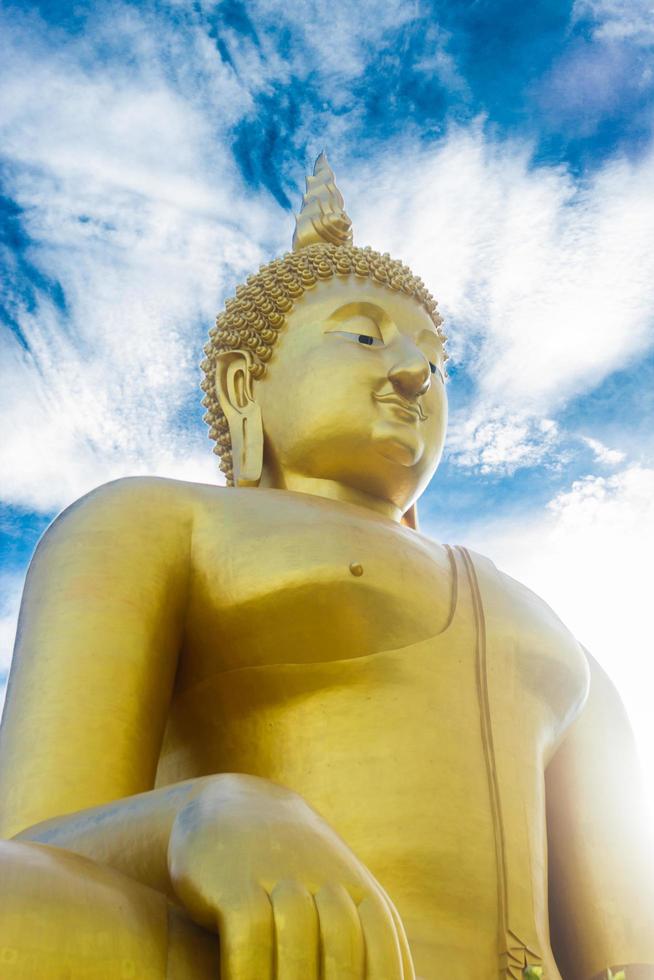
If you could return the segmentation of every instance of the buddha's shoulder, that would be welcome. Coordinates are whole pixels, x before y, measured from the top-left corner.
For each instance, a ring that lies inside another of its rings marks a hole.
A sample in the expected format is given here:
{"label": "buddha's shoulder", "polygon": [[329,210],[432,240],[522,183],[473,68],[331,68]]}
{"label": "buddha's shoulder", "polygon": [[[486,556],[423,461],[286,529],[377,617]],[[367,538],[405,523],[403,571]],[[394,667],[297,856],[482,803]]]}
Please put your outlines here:
{"label": "buddha's shoulder", "polygon": [[[252,491],[154,476],[122,477],[103,484],[92,490],[64,510],[55,523],[75,521],[93,522],[111,517],[112,521],[122,526],[131,524],[145,529],[157,522],[174,522],[181,526],[192,525],[203,517],[219,523],[237,521],[243,512],[261,509],[253,506]],[[257,491],[258,499],[263,491]]]}
{"label": "buddha's shoulder", "polygon": [[98,486],[77,500],[62,512],[55,522],[55,526],[64,524],[105,522],[109,520],[117,527],[148,528],[153,525],[172,522],[191,525],[196,514],[207,508],[220,510],[227,495],[224,487],[158,477],[136,476],[120,478]]}
{"label": "buddha's shoulder", "polygon": [[570,630],[546,601],[529,587],[498,568],[491,559],[473,552],[468,552],[474,571],[474,580],[479,596],[487,628],[498,634],[510,635],[519,646],[534,649],[552,646],[569,653],[572,657],[586,659],[578,642]]}

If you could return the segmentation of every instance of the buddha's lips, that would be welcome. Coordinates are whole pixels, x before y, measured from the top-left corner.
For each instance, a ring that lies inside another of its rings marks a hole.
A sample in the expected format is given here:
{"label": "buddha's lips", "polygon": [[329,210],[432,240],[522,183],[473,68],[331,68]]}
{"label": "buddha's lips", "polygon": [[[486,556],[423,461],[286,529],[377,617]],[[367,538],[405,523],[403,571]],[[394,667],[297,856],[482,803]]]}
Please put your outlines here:
{"label": "buddha's lips", "polygon": [[413,416],[420,421],[426,421],[427,417],[421,405],[418,401],[410,402],[394,393],[393,394],[381,395],[374,394],[373,398],[382,403],[393,405],[400,408]]}

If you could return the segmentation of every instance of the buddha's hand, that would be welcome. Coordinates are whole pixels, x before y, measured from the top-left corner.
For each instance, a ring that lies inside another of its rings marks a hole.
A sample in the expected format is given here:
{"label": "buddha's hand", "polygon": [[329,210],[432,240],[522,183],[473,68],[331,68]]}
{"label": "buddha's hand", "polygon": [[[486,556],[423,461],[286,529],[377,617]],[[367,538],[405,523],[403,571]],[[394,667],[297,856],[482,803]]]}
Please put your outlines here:
{"label": "buddha's hand", "polygon": [[220,934],[221,980],[347,980],[414,980],[414,973],[404,929],[396,911],[383,889],[334,831],[297,794],[253,776],[228,775],[215,777],[177,816],[171,834],[168,857],[170,878],[177,895],[195,921]]}

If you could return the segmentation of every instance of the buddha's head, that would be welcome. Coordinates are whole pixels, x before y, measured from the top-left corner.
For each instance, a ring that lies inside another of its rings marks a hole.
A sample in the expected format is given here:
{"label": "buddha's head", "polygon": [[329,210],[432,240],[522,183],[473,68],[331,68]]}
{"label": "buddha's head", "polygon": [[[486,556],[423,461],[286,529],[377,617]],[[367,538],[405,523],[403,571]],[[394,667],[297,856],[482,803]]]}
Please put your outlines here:
{"label": "buddha's head", "polygon": [[293,242],[294,251],[263,267],[236,291],[212,329],[203,364],[206,417],[221,465],[229,485],[257,486],[337,485],[387,504],[402,515],[411,509],[435,472],[442,452],[447,416],[444,339],[435,302],[420,279],[390,256],[352,246],[351,225],[327,161],[321,154],[308,183]]}

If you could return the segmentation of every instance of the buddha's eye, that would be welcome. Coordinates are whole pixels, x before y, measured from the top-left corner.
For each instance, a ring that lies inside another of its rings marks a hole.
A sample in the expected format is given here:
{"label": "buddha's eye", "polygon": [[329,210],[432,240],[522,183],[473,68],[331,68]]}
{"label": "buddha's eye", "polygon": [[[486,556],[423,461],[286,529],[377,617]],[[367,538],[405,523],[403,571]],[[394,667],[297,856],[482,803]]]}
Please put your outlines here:
{"label": "buddha's eye", "polygon": [[353,343],[357,343],[369,347],[380,347],[384,346],[384,341],[380,338],[368,335],[369,334],[358,334],[350,331],[342,330],[337,331],[331,331],[329,332]]}
{"label": "buddha's eye", "polygon": [[437,370],[437,367],[435,363],[431,362],[429,362],[429,364],[430,370],[432,374],[435,374]]}

